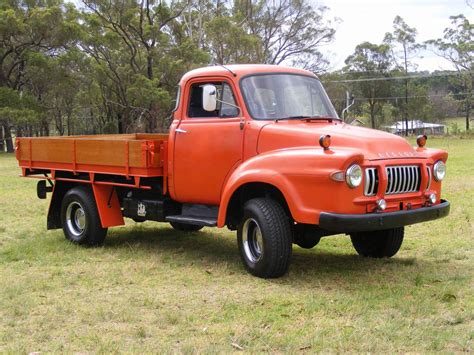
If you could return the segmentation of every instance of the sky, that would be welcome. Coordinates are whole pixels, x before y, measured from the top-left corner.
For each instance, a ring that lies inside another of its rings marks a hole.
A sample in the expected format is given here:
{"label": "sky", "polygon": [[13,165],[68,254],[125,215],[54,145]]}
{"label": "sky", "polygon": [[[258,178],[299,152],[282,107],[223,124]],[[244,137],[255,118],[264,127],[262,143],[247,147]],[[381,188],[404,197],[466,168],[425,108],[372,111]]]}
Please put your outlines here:
{"label": "sky", "polygon": [[[330,62],[330,69],[340,69],[344,64],[344,60],[353,53],[356,46],[365,41],[380,44],[386,32],[392,32],[393,19],[399,14],[410,27],[415,27],[418,32],[417,40],[421,42],[430,39],[442,38],[443,30],[450,25],[450,16],[464,14],[472,24],[474,20],[474,10],[467,5],[466,0],[401,0],[397,1],[383,0],[316,0],[318,4],[329,7],[328,18],[338,17],[341,21],[336,26],[335,41],[321,48]],[[417,70],[435,70],[452,69],[451,64],[428,50],[420,54],[424,58],[416,58],[412,61],[418,66]],[[472,6],[473,0],[468,0]]]}

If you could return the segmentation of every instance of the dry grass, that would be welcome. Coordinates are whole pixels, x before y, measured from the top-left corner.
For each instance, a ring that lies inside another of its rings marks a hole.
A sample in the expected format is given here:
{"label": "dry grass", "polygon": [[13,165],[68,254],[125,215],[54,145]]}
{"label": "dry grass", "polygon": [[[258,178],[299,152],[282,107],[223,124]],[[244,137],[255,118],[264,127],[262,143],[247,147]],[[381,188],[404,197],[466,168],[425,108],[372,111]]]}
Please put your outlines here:
{"label": "dry grass", "polygon": [[104,247],[96,249],[81,248],[67,242],[60,231],[45,231],[46,202],[35,198],[35,181],[17,178],[19,172],[12,156],[0,155],[0,352],[227,352],[240,350],[292,352],[335,351],[385,352],[472,351],[474,332],[473,262],[474,214],[474,140],[432,139],[429,144],[449,149],[450,155],[444,197],[452,201],[452,213],[446,219],[407,228],[406,240],[399,254],[390,260],[368,260],[356,256],[347,237],[327,237],[315,248],[309,251],[294,247],[294,258],[289,275],[277,280],[263,280],[247,275],[240,262],[234,234],[226,230],[209,229],[186,235],[174,231],[165,224],[146,223],[111,229]]}

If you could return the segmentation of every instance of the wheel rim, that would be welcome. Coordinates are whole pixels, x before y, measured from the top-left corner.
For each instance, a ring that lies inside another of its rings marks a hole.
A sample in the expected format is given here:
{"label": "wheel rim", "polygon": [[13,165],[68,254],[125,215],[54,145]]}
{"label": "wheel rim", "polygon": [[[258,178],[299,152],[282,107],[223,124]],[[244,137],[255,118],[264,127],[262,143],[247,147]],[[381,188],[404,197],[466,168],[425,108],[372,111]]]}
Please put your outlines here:
{"label": "wheel rim", "polygon": [[84,231],[87,225],[87,223],[84,209],[80,203],[76,201],[72,201],[68,206],[66,212],[66,220],[67,226],[70,232],[76,237],[81,235]]}
{"label": "wheel rim", "polygon": [[262,258],[264,250],[263,237],[261,230],[256,220],[250,218],[245,221],[243,228],[242,235],[243,246],[246,257],[252,262],[255,263],[259,261]]}

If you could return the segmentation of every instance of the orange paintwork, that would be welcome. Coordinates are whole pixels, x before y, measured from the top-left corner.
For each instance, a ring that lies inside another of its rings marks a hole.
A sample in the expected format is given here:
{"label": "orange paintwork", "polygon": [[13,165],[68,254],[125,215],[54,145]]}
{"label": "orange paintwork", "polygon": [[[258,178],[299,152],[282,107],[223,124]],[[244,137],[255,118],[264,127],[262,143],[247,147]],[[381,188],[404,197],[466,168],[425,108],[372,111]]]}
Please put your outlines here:
{"label": "orange paintwork", "polygon": [[121,212],[120,205],[116,192],[112,186],[101,185],[97,184],[92,184],[94,195],[96,202],[99,214],[101,221],[102,227],[106,228],[111,226],[124,225],[124,220]]}
{"label": "orange paintwork", "polygon": [[[306,70],[266,65],[228,65],[228,70],[221,66],[197,69],[185,74],[180,82],[181,95],[174,113],[169,135],[128,135],[63,137],[59,138],[21,138],[17,155],[25,175],[25,169],[50,169],[54,179],[54,172],[60,170],[92,173],[88,183],[98,184],[93,177],[95,173],[120,175],[136,179],[135,188],[151,188],[140,184],[139,177],[163,176],[165,187],[171,198],[181,203],[195,203],[219,206],[218,227],[224,227],[226,219],[227,206],[234,192],[244,184],[256,182],[267,183],[279,189],[285,198],[294,221],[301,223],[318,224],[320,212],[361,214],[374,211],[376,199],[386,198],[388,211],[397,210],[409,203],[413,209],[423,206],[429,193],[436,192],[439,204],[442,184],[432,180],[429,192],[422,188],[418,192],[384,196],[387,179],[384,166],[395,165],[417,165],[421,167],[422,187],[427,186],[428,176],[426,169],[438,160],[447,161],[447,152],[425,148],[414,148],[404,139],[384,132],[349,125],[336,120],[297,120],[289,121],[253,120],[248,113],[239,87],[240,79],[246,75],[278,72],[315,76]],[[237,105],[241,108],[242,117],[230,118],[189,118],[187,111],[190,87],[194,83],[217,82],[226,82],[232,88]],[[378,167],[380,183],[377,196],[364,197],[363,184],[353,190],[344,182],[331,180],[331,174],[345,170],[354,163],[366,167]],[[326,134],[331,135],[331,147],[324,151],[318,144],[319,137]],[[116,208],[102,225],[122,224]],[[99,194],[95,188],[96,200]]]}

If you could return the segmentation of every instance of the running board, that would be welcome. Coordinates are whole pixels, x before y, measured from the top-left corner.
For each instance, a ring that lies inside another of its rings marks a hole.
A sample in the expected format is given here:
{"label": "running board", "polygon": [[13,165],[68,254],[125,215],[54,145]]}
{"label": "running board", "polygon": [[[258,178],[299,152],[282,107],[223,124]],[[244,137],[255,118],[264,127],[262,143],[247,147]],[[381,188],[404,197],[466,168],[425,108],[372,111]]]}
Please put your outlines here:
{"label": "running board", "polygon": [[172,215],[165,218],[167,222],[175,222],[194,225],[205,226],[213,227],[217,225],[218,206],[212,206],[192,204],[184,204],[182,208],[182,215]]}
{"label": "running board", "polygon": [[176,222],[180,223],[187,224],[202,226],[215,227],[217,224],[217,219],[208,217],[197,216],[187,215],[176,215],[172,216],[168,216],[164,219],[169,222]]}

